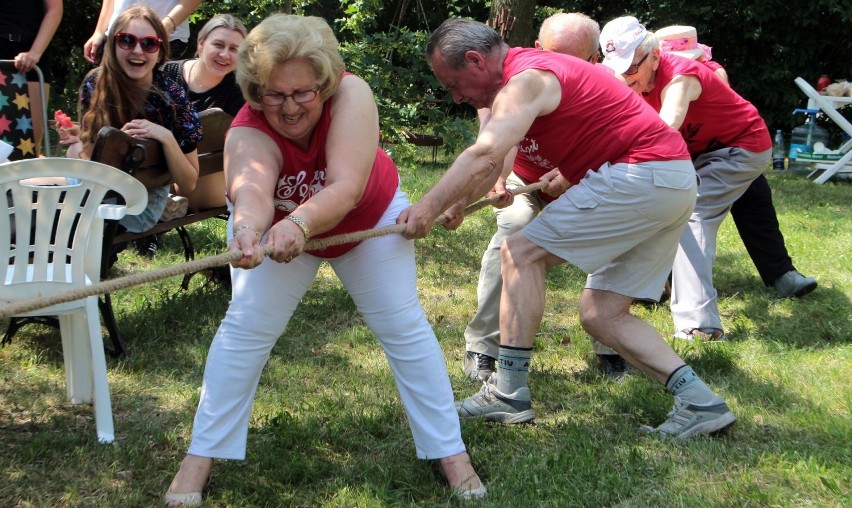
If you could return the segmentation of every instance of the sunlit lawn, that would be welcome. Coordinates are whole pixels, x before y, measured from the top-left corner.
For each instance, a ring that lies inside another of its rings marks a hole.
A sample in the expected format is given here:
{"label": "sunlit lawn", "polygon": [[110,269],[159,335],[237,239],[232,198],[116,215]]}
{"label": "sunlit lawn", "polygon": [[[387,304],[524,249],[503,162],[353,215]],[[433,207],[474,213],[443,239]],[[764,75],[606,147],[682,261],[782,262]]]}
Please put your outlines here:
{"label": "sunlit lawn", "polygon": [[[491,492],[485,506],[851,506],[852,424],[850,413],[852,366],[852,250],[852,183],[818,185],[800,178],[770,173],[779,219],[797,269],[818,279],[820,289],[803,299],[784,300],[762,285],[730,220],[723,224],[715,275],[729,342],[714,344],[675,342],[674,346],[728,401],[740,421],[720,437],[678,443],[640,435],[638,425],[663,421],[671,399],[658,384],[637,373],[620,384],[605,381],[595,370],[592,349],[577,320],[577,303],[584,276],[570,265],[557,268],[549,275],[547,311],[537,339],[531,381],[537,418],[532,425],[502,427],[480,422],[464,422],[461,429],[474,461]],[[207,348],[227,305],[229,293],[197,276],[185,292],[175,278],[119,291],[114,299],[122,332],[132,352],[128,358],[108,359],[117,440],[113,446],[97,444],[92,408],[67,403],[59,333],[37,326],[22,329],[0,352],[0,471],[0,506],[157,506],[188,445]],[[416,460],[410,434],[384,355],[331,271],[325,268],[275,348],[262,378],[253,413],[246,462],[217,462],[205,506],[432,506],[457,504],[426,465]],[[462,376],[463,330],[474,310],[479,258],[493,230],[493,213],[486,209],[469,218],[458,232],[438,230],[417,243],[421,300],[443,348],[457,397],[467,396],[478,388]],[[446,156],[433,165],[425,151],[420,163],[403,168],[403,186],[416,201],[448,164]],[[117,275],[181,262],[183,256],[173,232],[152,262],[128,252],[121,254]],[[201,256],[223,251],[223,223],[210,221],[191,230]],[[669,309],[634,307],[634,311],[666,334],[672,332]]]}

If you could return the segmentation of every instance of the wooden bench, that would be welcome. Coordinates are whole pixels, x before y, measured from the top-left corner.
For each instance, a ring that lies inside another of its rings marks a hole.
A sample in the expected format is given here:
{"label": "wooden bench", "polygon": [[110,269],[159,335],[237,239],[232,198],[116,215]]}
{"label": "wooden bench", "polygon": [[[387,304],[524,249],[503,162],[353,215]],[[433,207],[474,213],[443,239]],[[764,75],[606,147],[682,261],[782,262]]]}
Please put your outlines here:
{"label": "wooden bench", "polygon": [[[91,159],[116,167],[136,177],[149,189],[171,184],[171,177],[168,171],[162,147],[156,140],[134,138],[115,128],[105,126],[97,135],[93,149]],[[101,276],[106,279],[111,267],[110,254],[115,246],[140,238],[175,230],[179,235],[187,262],[195,258],[195,252],[191,237],[185,226],[211,218],[228,219],[227,206],[196,212],[188,212],[185,216],[159,222],[147,231],[136,233],[126,231],[118,234],[118,221],[110,221],[105,224]],[[199,177],[223,171],[223,152],[225,135],[233,118],[217,107],[199,113],[204,136],[197,146],[199,157]],[[100,310],[112,343],[111,355],[117,356],[128,352],[120,335],[112,307],[110,295],[106,293],[99,301]],[[191,277],[195,274],[186,274],[180,287],[187,290]]]}
{"label": "wooden bench", "polygon": [[[434,163],[436,160],[438,148],[443,145],[443,138],[439,136],[414,133],[403,129],[402,136],[406,142],[410,143],[416,146],[427,147],[432,147],[432,162]],[[381,145],[383,149],[385,143],[393,143],[393,141],[389,139],[381,138]]]}

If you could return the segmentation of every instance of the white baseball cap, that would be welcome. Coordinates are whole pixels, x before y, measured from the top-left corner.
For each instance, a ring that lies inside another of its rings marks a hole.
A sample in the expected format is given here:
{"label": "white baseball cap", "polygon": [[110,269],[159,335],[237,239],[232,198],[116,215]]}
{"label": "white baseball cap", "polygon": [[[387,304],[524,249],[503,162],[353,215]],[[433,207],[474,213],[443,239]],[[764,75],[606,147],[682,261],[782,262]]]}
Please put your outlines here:
{"label": "white baseball cap", "polygon": [[602,63],[613,70],[615,74],[620,75],[629,68],[633,61],[635,50],[645,38],[647,30],[635,17],[629,16],[613,19],[603,27],[600,37],[600,44],[604,59]]}

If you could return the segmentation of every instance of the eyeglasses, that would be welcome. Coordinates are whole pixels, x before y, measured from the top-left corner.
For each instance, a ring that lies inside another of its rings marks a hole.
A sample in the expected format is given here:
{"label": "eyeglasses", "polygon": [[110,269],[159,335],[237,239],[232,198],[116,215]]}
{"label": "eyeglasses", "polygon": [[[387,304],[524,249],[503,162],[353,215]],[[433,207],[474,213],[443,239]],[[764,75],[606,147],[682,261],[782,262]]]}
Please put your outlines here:
{"label": "eyeglasses", "polygon": [[264,105],[273,106],[278,106],[283,105],[287,98],[292,98],[295,103],[300,104],[311,102],[318,94],[318,89],[302,91],[296,91],[291,94],[284,94],[276,92],[261,94],[260,96],[260,100]]}
{"label": "eyeglasses", "polygon": [[154,36],[136,37],[138,36],[128,33],[117,33],[115,36],[115,41],[119,48],[130,51],[134,50],[138,42],[142,50],[146,53],[155,53],[159,51],[162,41],[162,40]]}
{"label": "eyeglasses", "polygon": [[648,52],[636,63],[629,66],[626,71],[623,72],[622,75],[633,75],[638,73],[640,65],[644,62],[652,52]]}

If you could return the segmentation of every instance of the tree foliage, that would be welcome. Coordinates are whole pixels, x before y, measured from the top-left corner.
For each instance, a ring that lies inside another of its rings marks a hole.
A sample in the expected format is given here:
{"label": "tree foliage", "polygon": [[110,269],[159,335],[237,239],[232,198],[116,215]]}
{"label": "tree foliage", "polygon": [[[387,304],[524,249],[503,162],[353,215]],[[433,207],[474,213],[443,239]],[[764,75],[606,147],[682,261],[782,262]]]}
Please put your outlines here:
{"label": "tree foliage", "polygon": [[756,106],[771,128],[789,130],[793,124],[792,109],[805,106],[805,97],[792,80],[800,76],[813,84],[823,73],[837,79],[849,79],[852,74],[852,42],[849,37],[852,26],[852,10],[847,0],[716,0],[712,2],[685,2],[634,0],[607,3],[589,0],[538,2],[553,10],[584,12],[602,25],[619,16],[634,15],[651,30],[677,24],[695,26],[701,42],[713,47],[713,59],[727,68],[733,88]]}
{"label": "tree foliage", "polygon": [[[633,14],[651,30],[674,24],[695,25],[701,42],[713,47],[714,59],[726,67],[736,90],[758,107],[771,129],[781,128],[789,131],[793,124],[792,109],[805,106],[804,96],[792,82],[799,75],[813,83],[824,73],[836,79],[849,79],[852,72],[852,46],[849,35],[852,17],[847,0],[718,0],[710,2],[627,0],[618,2],[538,0],[533,23],[533,37],[545,16],[557,11],[580,11],[599,21],[601,25],[618,16]],[[220,0],[202,3],[192,17],[194,34],[209,17],[222,11],[238,15],[250,28],[270,14],[281,11],[320,16],[328,20],[338,35],[348,68],[370,82],[376,95],[384,137],[401,139],[403,130],[443,135],[447,151],[456,150],[470,139],[472,108],[454,105],[433,77],[422,54],[429,33],[448,17],[459,16],[488,21],[492,2],[487,0],[450,0],[442,3],[423,0],[343,0],[339,2],[321,2],[317,0]],[[91,66],[82,58],[82,46],[91,34],[101,3],[91,0],[65,0],[65,16],[50,49],[56,57],[51,109],[76,110],[77,88]],[[494,5],[536,6],[536,0],[494,0]],[[530,24],[530,16],[525,14],[520,23]]]}

